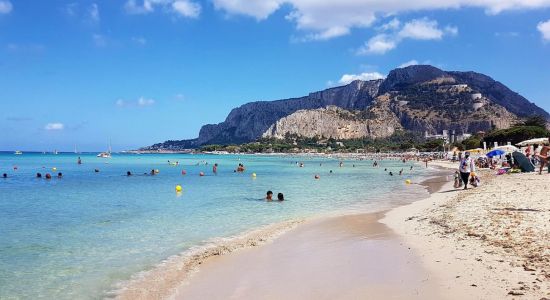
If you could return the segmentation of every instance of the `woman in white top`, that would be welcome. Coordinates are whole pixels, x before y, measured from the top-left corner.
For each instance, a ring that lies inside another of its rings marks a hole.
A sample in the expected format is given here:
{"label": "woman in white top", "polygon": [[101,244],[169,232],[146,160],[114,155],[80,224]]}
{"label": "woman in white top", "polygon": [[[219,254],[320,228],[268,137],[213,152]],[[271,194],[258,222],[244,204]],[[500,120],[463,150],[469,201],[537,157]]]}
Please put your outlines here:
{"label": "woman in white top", "polygon": [[464,188],[466,191],[471,172],[475,172],[475,164],[474,160],[470,157],[470,153],[469,152],[465,152],[464,158],[461,159],[459,167],[459,171],[461,176],[461,178],[464,184]]}

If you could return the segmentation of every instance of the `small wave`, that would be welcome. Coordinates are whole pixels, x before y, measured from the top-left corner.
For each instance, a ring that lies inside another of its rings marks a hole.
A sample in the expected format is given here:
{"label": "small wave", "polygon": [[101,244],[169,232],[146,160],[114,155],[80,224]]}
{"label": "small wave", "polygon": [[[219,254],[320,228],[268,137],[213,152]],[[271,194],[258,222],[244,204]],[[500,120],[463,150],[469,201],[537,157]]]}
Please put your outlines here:
{"label": "small wave", "polygon": [[114,289],[106,294],[106,298],[125,299],[164,299],[170,297],[176,290],[181,285],[193,274],[204,261],[210,257],[215,256],[225,255],[240,249],[258,246],[270,242],[284,233],[296,227],[305,221],[305,219],[298,219],[269,225],[256,230],[249,231],[239,235],[225,238],[218,238],[212,239],[203,245],[193,247],[177,255],[172,256],[158,264],[150,270],[137,273],[129,280],[121,282],[115,285]]}

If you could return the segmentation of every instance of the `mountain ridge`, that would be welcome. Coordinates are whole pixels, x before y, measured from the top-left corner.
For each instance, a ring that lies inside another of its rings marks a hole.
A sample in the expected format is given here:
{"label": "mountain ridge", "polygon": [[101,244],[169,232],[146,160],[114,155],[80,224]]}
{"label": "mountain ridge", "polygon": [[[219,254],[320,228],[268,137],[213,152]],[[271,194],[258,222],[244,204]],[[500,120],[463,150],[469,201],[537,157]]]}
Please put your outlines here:
{"label": "mountain ridge", "polygon": [[[254,141],[262,136],[279,121],[299,111],[315,110],[333,106],[352,111],[367,111],[375,107],[384,110],[390,110],[401,125],[395,126],[406,130],[438,132],[444,129],[451,129],[464,132],[475,130],[489,130],[493,127],[505,128],[519,119],[539,114],[549,120],[550,114],[499,82],[486,75],[474,72],[444,71],[429,65],[416,65],[392,70],[385,79],[366,81],[357,80],[345,85],[310,93],[306,96],[279,100],[250,102],[233,109],[222,123],[203,125],[197,139],[160,143],[142,149],[148,150],[165,149],[177,144],[179,148],[194,148],[208,144],[236,144]],[[387,120],[395,117],[385,114]]]}

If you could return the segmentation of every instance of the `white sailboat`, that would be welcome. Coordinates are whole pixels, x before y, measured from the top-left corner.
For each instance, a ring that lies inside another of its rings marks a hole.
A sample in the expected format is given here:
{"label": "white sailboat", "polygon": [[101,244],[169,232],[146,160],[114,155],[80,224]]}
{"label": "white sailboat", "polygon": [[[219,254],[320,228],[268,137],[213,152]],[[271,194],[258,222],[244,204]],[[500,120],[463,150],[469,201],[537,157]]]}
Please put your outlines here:
{"label": "white sailboat", "polygon": [[97,157],[104,158],[111,158],[111,141],[109,141],[109,147],[108,152],[102,152],[97,155]]}
{"label": "white sailboat", "polygon": [[22,151],[17,150],[17,152],[16,150],[14,154],[17,155],[22,155],[23,154]]}

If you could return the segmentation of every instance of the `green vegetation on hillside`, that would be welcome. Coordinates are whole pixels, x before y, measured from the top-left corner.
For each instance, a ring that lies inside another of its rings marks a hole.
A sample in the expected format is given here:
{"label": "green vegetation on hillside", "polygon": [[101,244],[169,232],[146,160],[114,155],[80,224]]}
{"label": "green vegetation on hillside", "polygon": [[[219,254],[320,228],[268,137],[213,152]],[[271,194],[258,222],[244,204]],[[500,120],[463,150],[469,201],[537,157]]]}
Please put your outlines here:
{"label": "green vegetation on hillside", "polygon": [[237,152],[244,153],[263,153],[304,152],[318,152],[322,153],[339,152],[349,152],[366,151],[370,152],[391,151],[408,151],[414,148],[423,151],[443,151],[443,140],[426,140],[422,134],[409,131],[400,131],[387,138],[379,139],[374,139],[366,138],[360,139],[338,140],[331,138],[327,139],[316,137],[312,138],[302,137],[295,135],[287,135],[284,139],[266,138],[261,139],[255,142],[237,145],[207,145],[200,148],[201,151],[227,151],[233,153]]}

